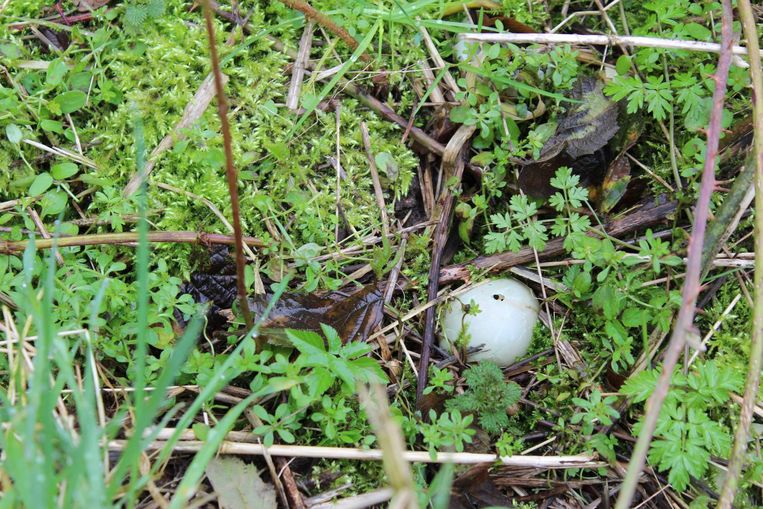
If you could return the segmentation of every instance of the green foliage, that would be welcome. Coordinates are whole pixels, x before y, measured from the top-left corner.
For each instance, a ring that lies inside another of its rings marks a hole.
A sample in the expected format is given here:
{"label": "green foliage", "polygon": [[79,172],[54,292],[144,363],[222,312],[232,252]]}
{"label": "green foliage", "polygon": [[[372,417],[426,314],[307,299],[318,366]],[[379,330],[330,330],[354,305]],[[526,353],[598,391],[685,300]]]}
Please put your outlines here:
{"label": "green foliage", "polygon": [[548,223],[552,235],[565,238],[565,246],[569,249],[574,238],[574,234],[586,232],[590,226],[590,219],[575,210],[580,208],[588,198],[588,191],[578,186],[580,177],[572,174],[568,167],[560,167],[551,181],[551,185],[558,190],[549,198],[549,204],[559,213],[552,219],[537,219],[538,205],[523,194],[516,194],[510,198],[508,212],[491,214],[489,224],[499,230],[487,233],[484,238],[485,252],[492,253],[508,250],[516,252],[526,245],[538,251],[544,250],[548,237]]}
{"label": "green foliage", "polygon": [[165,4],[164,0],[134,0],[126,5],[123,20],[125,26],[129,31],[136,32],[140,31],[148,21],[154,20],[162,16],[165,11]]}
{"label": "green foliage", "polygon": [[[743,384],[743,374],[739,371],[711,360],[696,363],[686,376],[678,371],[673,376],[671,389],[666,398],[663,409],[660,413],[653,441],[649,453],[649,461],[663,471],[669,471],[668,481],[681,492],[687,487],[691,477],[702,478],[706,472],[711,455],[727,457],[732,441],[732,433],[728,419],[727,405],[731,392],[739,391]],[[657,369],[641,372],[627,381],[620,391],[637,403],[645,401],[653,391],[659,374]],[[639,423],[633,432],[638,433]]]}
{"label": "green foliage", "polygon": [[581,428],[584,435],[592,435],[595,423],[599,423],[605,426],[609,426],[613,424],[613,419],[619,418],[619,413],[612,407],[617,400],[617,396],[608,396],[603,398],[600,391],[596,390],[590,394],[589,399],[573,398],[570,400],[582,410],[574,414],[570,421],[574,424],[582,423]]}
{"label": "green foliage", "polygon": [[480,426],[489,433],[498,433],[509,424],[507,409],[518,402],[521,395],[521,389],[515,382],[506,382],[500,369],[496,364],[489,362],[481,362],[465,370],[464,375],[467,386],[466,391],[447,401],[446,408],[452,411],[456,410],[477,415]]}
{"label": "green foliage", "polygon": [[452,449],[458,452],[463,452],[465,444],[471,443],[472,437],[477,431],[469,427],[474,419],[473,415],[462,415],[458,408],[447,412],[443,412],[438,417],[434,410],[430,410],[429,415],[430,422],[419,423],[418,427],[432,459],[436,458],[436,453],[440,450],[444,450]]}
{"label": "green foliage", "polygon": [[454,389],[452,382],[454,381],[454,375],[447,369],[441,369],[434,366],[430,367],[429,385],[425,388],[424,393],[426,395],[436,391],[442,393],[452,393]]}

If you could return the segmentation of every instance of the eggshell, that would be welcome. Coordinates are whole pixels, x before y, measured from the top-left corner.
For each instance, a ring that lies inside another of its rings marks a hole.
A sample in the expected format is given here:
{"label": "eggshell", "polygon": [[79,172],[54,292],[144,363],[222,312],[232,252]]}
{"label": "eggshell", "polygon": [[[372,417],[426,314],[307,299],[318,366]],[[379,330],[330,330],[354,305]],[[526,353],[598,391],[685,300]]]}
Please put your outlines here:
{"label": "eggshell", "polygon": [[[482,350],[469,356],[470,361],[491,361],[501,366],[508,366],[526,354],[529,348],[540,307],[538,302],[530,288],[514,279],[505,278],[485,281],[461,294],[447,304],[442,325],[441,346],[447,348],[458,339],[463,331],[469,338],[468,347],[484,345]],[[466,309],[472,302],[478,306],[479,312],[475,315],[466,314]]]}

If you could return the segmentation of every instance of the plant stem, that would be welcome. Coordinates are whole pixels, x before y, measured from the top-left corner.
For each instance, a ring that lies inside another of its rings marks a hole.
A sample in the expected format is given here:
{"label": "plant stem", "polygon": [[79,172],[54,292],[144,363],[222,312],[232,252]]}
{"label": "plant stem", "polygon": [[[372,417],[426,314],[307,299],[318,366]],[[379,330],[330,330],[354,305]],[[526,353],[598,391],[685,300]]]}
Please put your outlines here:
{"label": "plant stem", "polygon": [[[730,508],[734,499],[747,445],[749,431],[760,382],[761,363],[763,356],[763,103],[763,74],[760,59],[750,58],[750,69],[753,91],[752,96],[754,123],[754,134],[753,155],[755,162],[755,224],[754,228],[755,244],[754,297],[752,340],[748,371],[738,425],[736,429],[734,443],[730,457],[727,472],[717,507],[723,509]],[[757,54],[759,50],[758,37],[755,18],[749,0],[738,0],[737,5],[747,45],[752,55]]]}
{"label": "plant stem", "polygon": [[697,299],[700,291],[702,264],[702,253],[707,219],[709,214],[709,205],[715,184],[715,163],[717,158],[723,108],[729,69],[732,56],[732,24],[733,18],[731,0],[722,0],[722,30],[719,61],[715,75],[715,87],[711,113],[707,133],[707,142],[704,165],[699,195],[696,206],[692,234],[689,240],[686,276],[682,290],[682,302],[664,358],[662,371],[654,390],[646,405],[646,415],[620,490],[615,509],[629,509],[640,477],[657,423],[661,408],[669,389],[673,372],[686,344],[687,337],[692,331]]}
{"label": "plant stem", "polygon": [[[448,183],[452,178],[460,190],[463,172],[465,164],[463,156],[468,148],[468,141],[476,130],[476,126],[468,126],[464,124],[460,126],[448,143],[442,156],[442,178],[443,184],[432,218],[437,221],[433,236],[432,260],[430,265],[427,298],[430,302],[437,299],[441,261],[443,252],[450,229],[454,207],[455,196]],[[426,309],[424,330],[417,382],[417,408],[421,405],[424,390],[427,384],[429,359],[434,338],[435,316],[435,306]]]}
{"label": "plant stem", "polygon": [[[637,47],[646,47],[693,51],[716,53],[722,53],[724,47],[723,43],[719,44],[687,40],[681,40],[653,37],[629,36],[599,35],[560,34],[538,33],[465,33],[459,35],[459,38],[466,41],[496,43],[511,43],[515,44],[524,43],[570,44],[593,45],[621,45]],[[751,54],[763,57],[760,52],[739,46],[732,46],[730,50],[734,55],[743,56]]]}
{"label": "plant stem", "polygon": [[[219,63],[219,59],[216,46],[213,22],[213,12],[208,0],[202,1],[210,52],[210,56],[216,89],[216,95],[224,145],[226,164],[226,174],[231,202],[235,243],[236,281],[240,305],[247,329],[251,329],[254,324],[246,293],[245,278],[245,262],[243,248],[243,235],[241,226],[240,211],[237,184],[237,175],[234,165],[234,160],[229,122],[227,116],[228,106],[224,88],[224,83]],[[265,338],[258,336],[256,342],[258,351],[264,346]]]}
{"label": "plant stem", "polygon": [[[220,244],[235,245],[235,240],[234,236],[188,231],[157,231],[148,233],[148,241],[152,243],[187,243],[210,244]],[[130,244],[138,242],[138,232],[126,232],[124,233],[114,233],[60,237],[55,242],[57,248],[93,245],[124,244]],[[0,240],[0,253],[11,254],[23,252],[29,241],[8,241]],[[35,239],[35,245],[36,249],[48,249],[52,247],[55,239]],[[254,237],[244,237],[242,242],[255,247],[264,247],[265,243]]]}
{"label": "plant stem", "polygon": [[[330,18],[313,7],[306,0],[280,0],[284,5],[301,12],[307,17],[312,19],[338,37],[348,45],[350,49],[354,51],[358,46],[358,42],[344,29],[338,25]],[[364,53],[359,57],[365,62],[372,61],[368,54]]]}

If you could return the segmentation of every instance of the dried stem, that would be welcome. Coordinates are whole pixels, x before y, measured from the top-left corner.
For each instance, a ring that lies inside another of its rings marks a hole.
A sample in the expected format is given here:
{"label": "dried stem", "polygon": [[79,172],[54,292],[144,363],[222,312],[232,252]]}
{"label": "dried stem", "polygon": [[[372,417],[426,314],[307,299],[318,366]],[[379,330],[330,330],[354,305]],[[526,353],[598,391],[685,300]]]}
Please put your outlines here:
{"label": "dried stem", "polygon": [[[443,187],[436,205],[433,219],[437,221],[434,233],[431,264],[429,274],[427,298],[430,302],[438,298],[439,278],[442,255],[450,229],[453,209],[454,197],[452,190],[447,183],[452,179],[460,186],[464,167],[463,150],[475,130],[475,126],[462,125],[452,137],[445,149],[442,160],[442,175]],[[423,392],[427,384],[429,359],[434,338],[434,322],[435,306],[426,309],[424,332],[417,381],[417,406],[421,403]]]}
{"label": "dried stem", "polygon": [[299,108],[299,100],[305,72],[305,66],[310,54],[313,36],[314,22],[310,19],[306,24],[299,45],[299,49],[292,70],[292,77],[289,88],[286,103],[288,109],[295,111]]}
{"label": "dried stem", "polygon": [[[402,459],[410,462],[425,463],[443,463],[470,464],[493,463],[498,462],[503,465],[523,467],[553,469],[580,468],[595,468],[606,467],[606,463],[587,455],[565,456],[538,456],[528,455],[498,456],[494,454],[446,452],[439,452],[432,457],[428,451],[406,451],[401,452]],[[253,455],[261,456],[266,451],[272,456],[341,459],[369,461],[379,461],[383,459],[383,451],[379,449],[368,449],[314,446],[284,445],[277,444],[267,447],[261,444],[244,442],[223,441],[218,448],[218,454]],[[205,443],[201,441],[191,440],[180,440],[173,448],[173,452],[198,452]],[[156,440],[147,444],[145,450],[155,451],[164,449],[168,441]],[[123,451],[127,440],[111,440],[108,446],[111,451]]]}
{"label": "dried stem", "polygon": [[[229,121],[227,116],[228,106],[224,88],[223,76],[220,67],[215,38],[213,20],[213,11],[208,0],[202,0],[203,8],[210,50],[210,55],[216,90],[216,95],[223,139],[226,163],[226,174],[231,202],[235,243],[236,279],[237,291],[242,312],[247,329],[251,329],[254,324],[246,293],[245,280],[245,264],[239,202],[237,184],[237,174],[235,169]],[[258,336],[256,340],[258,352],[262,347],[266,338]]]}
{"label": "dried stem", "polygon": [[[763,74],[760,59],[751,58],[750,63],[750,70],[752,81],[752,97],[754,121],[754,134],[753,155],[755,162],[755,257],[753,325],[749,364],[743,399],[741,406],[739,422],[736,430],[733,448],[729,460],[728,469],[717,507],[723,509],[730,508],[735,495],[748,441],[748,436],[760,382],[761,364],[763,360],[763,103]],[[747,44],[751,54],[757,54],[759,45],[755,17],[749,0],[738,0],[737,6]]]}
{"label": "dried stem", "polygon": [[[235,245],[235,237],[227,235],[188,231],[161,231],[148,233],[148,241],[154,243],[175,243],[216,244]],[[138,242],[138,232],[126,232],[63,237],[59,237],[56,243],[57,248],[92,245],[123,244],[133,244]],[[11,254],[23,252],[27,246],[28,241],[10,241],[0,240],[0,253]],[[35,239],[35,245],[36,249],[50,249],[54,243],[54,239]],[[265,247],[265,243],[255,237],[242,237],[243,243],[255,247]]]}
{"label": "dried stem", "polygon": [[[608,46],[615,45],[620,45],[638,47],[646,47],[716,53],[721,53],[724,47],[723,43],[711,43],[687,40],[680,40],[650,37],[603,35],[553,34],[545,33],[467,33],[458,36],[465,41],[497,43],[536,43],[602,45]],[[729,50],[735,55],[744,56],[750,53],[757,54],[763,57],[760,51],[752,51],[740,46],[734,46]]]}
{"label": "dried stem", "polygon": [[[325,28],[338,37],[348,45],[350,49],[354,51],[358,46],[358,42],[344,29],[338,25],[330,18],[313,7],[307,2],[303,0],[279,0],[284,4],[293,9],[300,11],[306,16]],[[371,58],[364,52],[360,58],[365,62],[370,62]]]}
{"label": "dried stem", "polygon": [[[517,265],[529,263],[535,261],[535,254],[532,248],[524,248],[517,252],[504,252],[491,255],[478,257],[468,262],[443,267],[440,272],[440,284],[444,285],[458,281],[468,281],[474,269],[485,270],[492,272],[501,272]],[[676,209],[676,202],[647,205],[635,212],[606,224],[604,229],[609,236],[616,237],[656,224],[663,220]],[[547,242],[545,249],[537,254],[540,259],[546,259],[561,255],[565,252],[563,238],[557,238]]]}
{"label": "dried stem", "polygon": [[380,211],[382,226],[382,233],[385,238],[389,237],[390,233],[389,228],[389,222],[384,198],[377,167],[372,150],[369,133],[365,122],[361,122],[360,126],[363,141],[369,165],[377,205]]}
{"label": "dried stem", "polygon": [[673,371],[686,344],[687,336],[692,332],[697,298],[700,290],[702,266],[702,251],[710,200],[715,184],[715,167],[718,151],[722,114],[728,75],[732,54],[732,32],[731,27],[733,18],[731,0],[723,0],[721,48],[715,79],[715,89],[713,95],[713,103],[707,133],[707,145],[700,191],[695,210],[694,224],[688,247],[688,257],[685,281],[682,290],[682,304],[677,317],[664,359],[662,372],[653,392],[646,405],[646,413],[640,433],[632,454],[616,505],[616,509],[625,509],[629,508],[640,477],[663,403],[669,389]]}

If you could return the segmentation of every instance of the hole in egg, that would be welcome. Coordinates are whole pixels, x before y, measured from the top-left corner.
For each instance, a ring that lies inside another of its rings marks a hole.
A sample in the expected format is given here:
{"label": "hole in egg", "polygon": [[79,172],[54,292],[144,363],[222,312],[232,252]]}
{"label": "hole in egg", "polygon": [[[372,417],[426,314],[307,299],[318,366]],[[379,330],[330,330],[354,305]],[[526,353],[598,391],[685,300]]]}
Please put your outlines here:
{"label": "hole in egg", "polygon": [[506,299],[505,298],[504,295],[499,294],[495,294],[494,293],[493,298],[498,301],[502,301]]}

